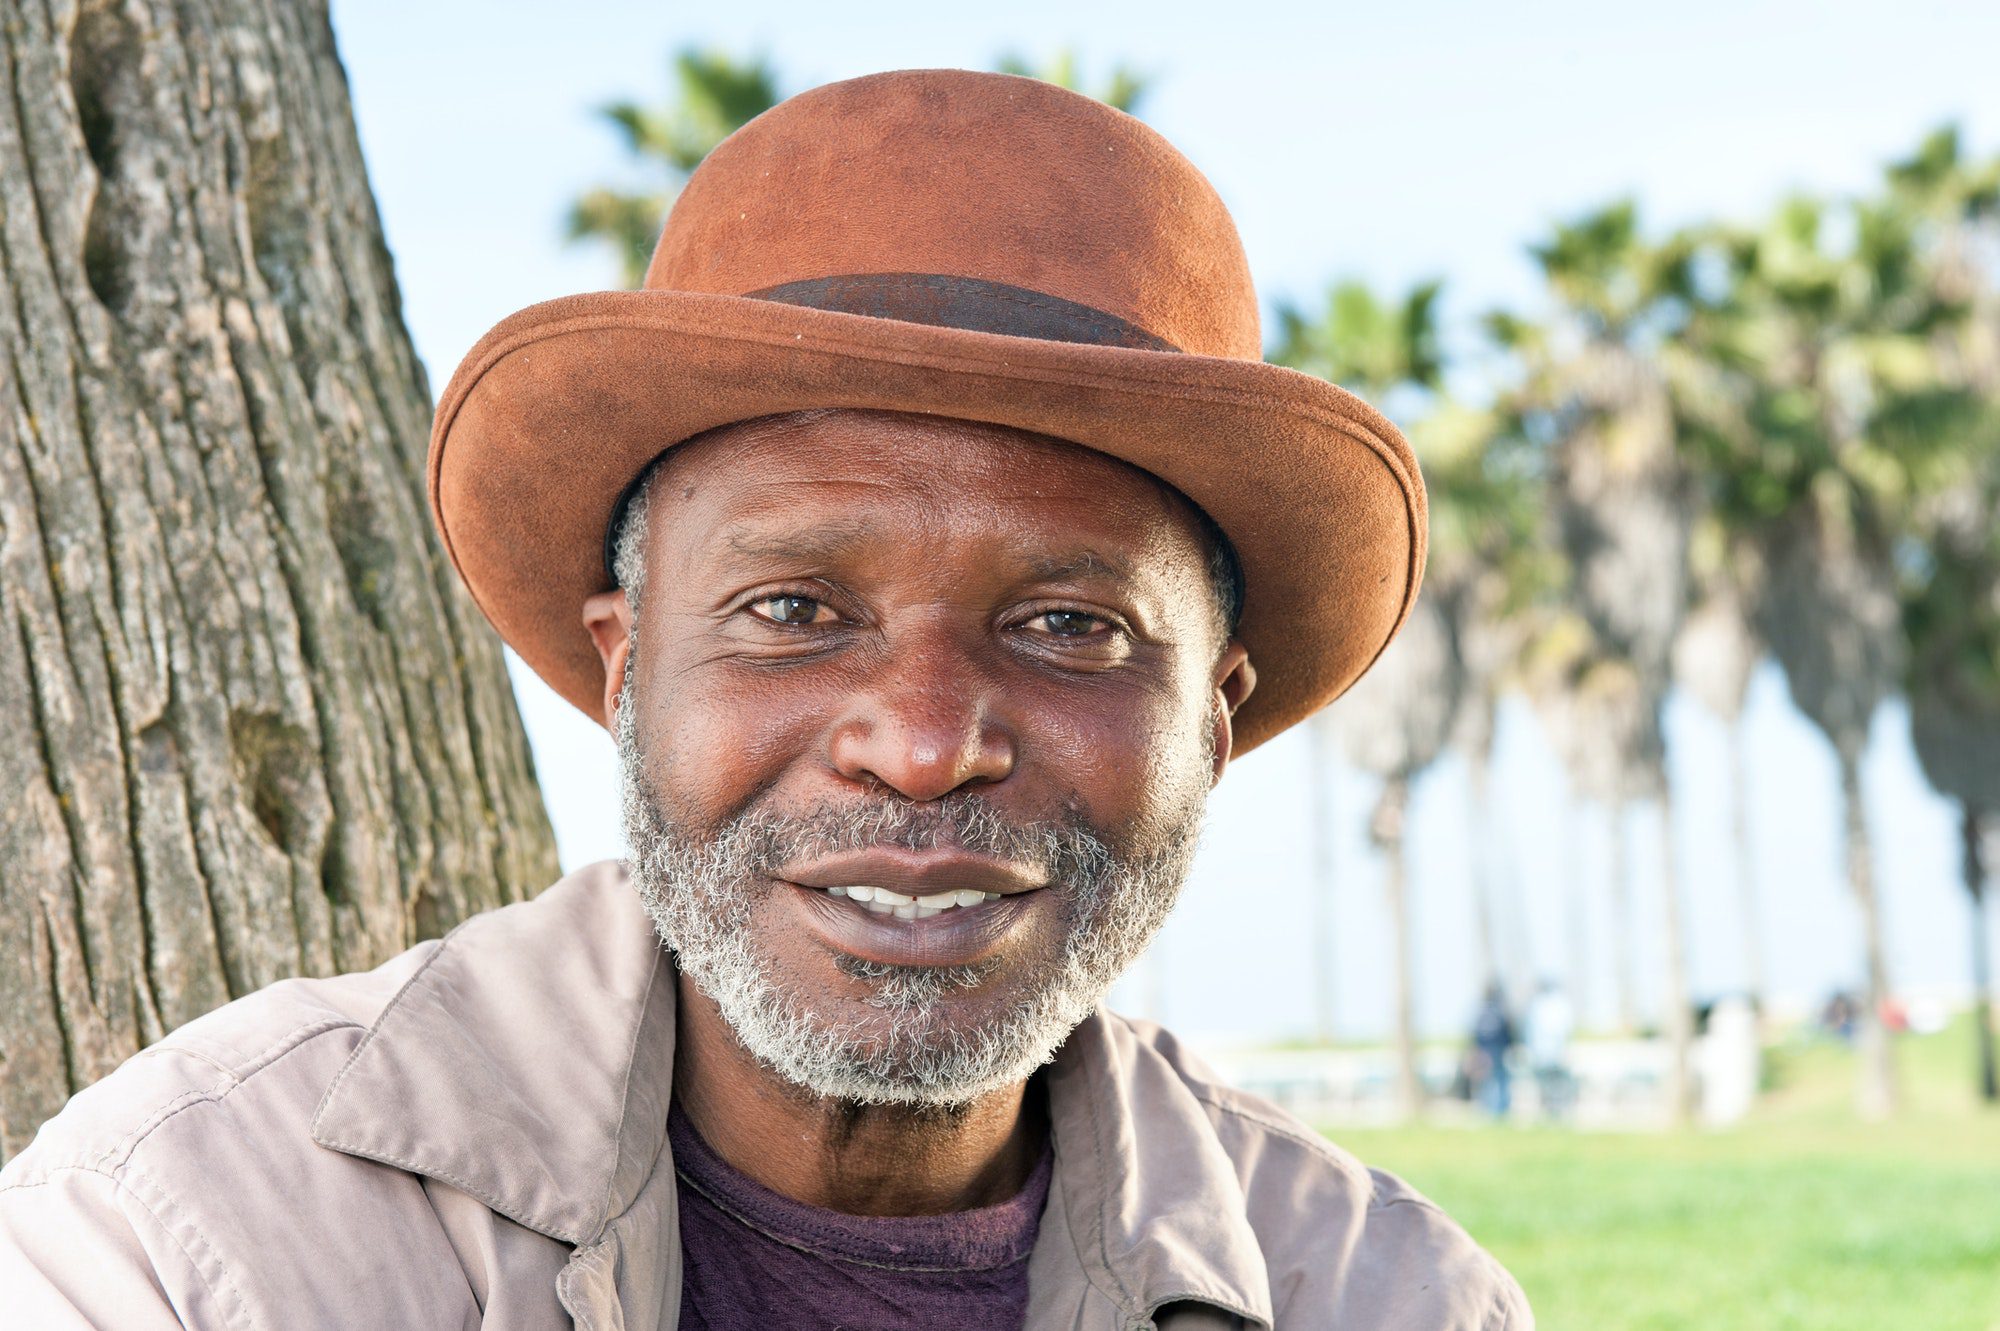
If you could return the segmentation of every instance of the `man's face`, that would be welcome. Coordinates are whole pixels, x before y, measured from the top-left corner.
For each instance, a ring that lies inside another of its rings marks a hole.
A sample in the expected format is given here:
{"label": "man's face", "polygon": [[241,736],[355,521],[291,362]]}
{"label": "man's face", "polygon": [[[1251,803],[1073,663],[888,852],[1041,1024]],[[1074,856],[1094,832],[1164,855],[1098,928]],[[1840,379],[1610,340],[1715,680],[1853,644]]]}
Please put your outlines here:
{"label": "man's face", "polygon": [[1240,646],[1223,643],[1205,548],[1188,504],[1142,472],[1090,451],[997,427],[886,413],[831,412],[739,425],[672,452],[651,488],[643,593],[628,659],[610,628],[592,624],[624,691],[617,721],[636,883],[685,971],[718,1006],[751,1053],[809,1091],[851,1100],[963,1103],[1039,1066],[1152,937],[1184,880],[1206,794],[1228,754],[1228,712],[1249,686]]}

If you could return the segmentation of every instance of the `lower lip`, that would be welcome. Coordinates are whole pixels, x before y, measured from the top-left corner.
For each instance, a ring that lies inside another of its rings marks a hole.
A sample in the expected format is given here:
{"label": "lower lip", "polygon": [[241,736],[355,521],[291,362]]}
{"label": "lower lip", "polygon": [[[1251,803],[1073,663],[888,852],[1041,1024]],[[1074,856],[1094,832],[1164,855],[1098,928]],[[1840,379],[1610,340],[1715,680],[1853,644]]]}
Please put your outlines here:
{"label": "lower lip", "polygon": [[1027,929],[1046,894],[1042,889],[1012,894],[971,907],[956,907],[926,918],[907,920],[875,912],[849,898],[837,898],[822,890],[790,883],[804,926],[830,948],[858,959],[887,965],[943,967],[976,963],[993,955],[1013,936]]}

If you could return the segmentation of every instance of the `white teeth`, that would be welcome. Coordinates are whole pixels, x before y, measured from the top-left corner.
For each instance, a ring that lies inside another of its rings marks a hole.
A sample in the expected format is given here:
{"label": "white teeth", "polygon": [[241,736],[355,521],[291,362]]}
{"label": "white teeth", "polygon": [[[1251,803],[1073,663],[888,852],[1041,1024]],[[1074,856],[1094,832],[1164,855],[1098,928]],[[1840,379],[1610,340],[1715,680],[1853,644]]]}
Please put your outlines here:
{"label": "white teeth", "polygon": [[998,900],[1001,894],[968,889],[951,890],[923,896],[914,896],[896,892],[890,889],[865,885],[837,885],[824,889],[832,896],[843,897],[865,905],[872,913],[896,916],[903,919],[923,919],[956,907],[967,907]]}

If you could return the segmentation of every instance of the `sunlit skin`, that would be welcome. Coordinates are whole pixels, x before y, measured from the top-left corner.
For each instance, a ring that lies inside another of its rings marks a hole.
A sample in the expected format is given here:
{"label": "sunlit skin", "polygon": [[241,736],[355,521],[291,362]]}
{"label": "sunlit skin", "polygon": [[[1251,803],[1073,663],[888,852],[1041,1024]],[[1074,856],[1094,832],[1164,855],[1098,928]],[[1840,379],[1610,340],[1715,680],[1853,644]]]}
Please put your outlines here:
{"label": "sunlit skin", "polygon": [[[1101,454],[1005,428],[893,413],[836,412],[733,426],[669,453],[652,497],[634,698],[636,732],[652,792],[680,826],[709,833],[750,806],[780,814],[973,790],[1015,822],[1053,821],[1073,810],[1127,852],[1155,847],[1192,781],[1212,785],[1231,756],[1231,716],[1255,683],[1243,645],[1222,636],[1197,523],[1185,500],[1143,472]],[[837,1104],[806,1095],[745,1053],[715,1006],[683,979],[673,1094],[707,1141],[738,1170],[794,1200],[856,1214],[934,1214],[997,1203],[1018,1192],[1041,1152],[1045,1127],[1024,1083],[999,1089],[958,1113]],[[977,1024],[1061,945],[1068,914],[1061,899],[1021,878],[977,926],[922,933],[947,919],[884,922],[812,888],[774,881],[751,916],[760,950],[816,1010],[890,1019],[863,1004],[869,986],[837,968],[842,954],[908,962],[911,937],[938,937],[951,962],[976,958],[993,969],[977,988],[951,996],[951,1020]],[[631,610],[619,589],[589,597],[582,616],[606,664],[605,718],[612,717],[630,644]],[[951,860],[909,855],[906,870],[950,878]],[[972,866],[982,888],[1019,869]]]}

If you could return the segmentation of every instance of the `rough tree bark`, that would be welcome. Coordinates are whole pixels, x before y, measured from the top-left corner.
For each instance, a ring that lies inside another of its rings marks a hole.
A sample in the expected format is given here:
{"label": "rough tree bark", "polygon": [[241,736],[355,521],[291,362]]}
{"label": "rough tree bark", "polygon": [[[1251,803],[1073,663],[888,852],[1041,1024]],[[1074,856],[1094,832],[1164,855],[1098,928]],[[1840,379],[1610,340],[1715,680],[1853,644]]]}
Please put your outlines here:
{"label": "rough tree bark", "polygon": [[534,891],[557,872],[552,840],[496,639],[457,584],[426,520],[421,469],[431,398],[405,329],[323,0],[0,0],[0,702],[0,1158],[16,1150],[68,1094],[170,1029],[231,998],[283,977],[362,968],[477,911]]}

